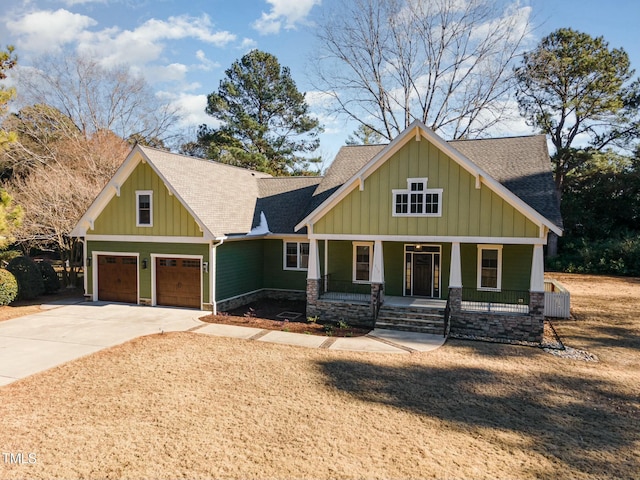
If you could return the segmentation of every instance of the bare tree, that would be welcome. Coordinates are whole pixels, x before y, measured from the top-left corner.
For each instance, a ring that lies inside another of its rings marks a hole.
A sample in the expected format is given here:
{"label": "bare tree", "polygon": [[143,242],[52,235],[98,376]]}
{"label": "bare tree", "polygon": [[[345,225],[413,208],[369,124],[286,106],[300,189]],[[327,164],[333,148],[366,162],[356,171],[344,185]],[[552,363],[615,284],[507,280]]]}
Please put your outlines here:
{"label": "bare tree", "polygon": [[[24,212],[22,224],[15,232],[16,240],[26,248],[36,247],[45,249],[54,248],[60,253],[65,269],[65,283],[74,283],[77,267],[73,263],[73,253],[76,247],[77,239],[70,237],[70,233],[83,213],[115,172],[127,154],[129,146],[125,141],[109,131],[99,131],[87,139],[82,136],[64,138],[56,142],[50,143],[47,152],[56,160],[38,163],[38,167],[30,169],[28,175],[14,177],[8,186],[9,191],[21,206]],[[65,267],[68,260],[69,268]]]}
{"label": "bare tree", "polygon": [[529,9],[513,4],[501,9],[496,0],[342,0],[340,6],[320,24],[317,34],[322,46],[314,62],[319,88],[334,98],[337,111],[364,125],[390,140],[417,118],[448,138],[461,138],[477,136],[503,119],[510,109],[509,101],[513,83],[513,64],[523,48],[529,32]]}
{"label": "bare tree", "polygon": [[17,80],[22,105],[48,105],[57,109],[69,118],[86,138],[98,131],[109,130],[123,138],[140,138],[155,142],[165,139],[179,117],[176,108],[161,101],[153,92],[142,76],[134,75],[126,64],[110,68],[104,67],[96,60],[87,56],[64,54],[44,56],[35,61],[32,66],[19,69]]}

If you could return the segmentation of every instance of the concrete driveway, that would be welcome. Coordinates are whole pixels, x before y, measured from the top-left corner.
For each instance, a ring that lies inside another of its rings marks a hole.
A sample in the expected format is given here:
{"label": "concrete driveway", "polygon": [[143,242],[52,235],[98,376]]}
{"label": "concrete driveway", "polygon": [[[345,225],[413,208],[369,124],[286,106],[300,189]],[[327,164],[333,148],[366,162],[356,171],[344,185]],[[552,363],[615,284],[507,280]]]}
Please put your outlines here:
{"label": "concrete driveway", "polygon": [[97,302],[83,303],[58,307],[35,314],[0,322],[0,386],[108,347],[120,344],[140,336],[167,331],[184,331],[203,324],[196,319],[204,313],[191,309],[152,307]]}

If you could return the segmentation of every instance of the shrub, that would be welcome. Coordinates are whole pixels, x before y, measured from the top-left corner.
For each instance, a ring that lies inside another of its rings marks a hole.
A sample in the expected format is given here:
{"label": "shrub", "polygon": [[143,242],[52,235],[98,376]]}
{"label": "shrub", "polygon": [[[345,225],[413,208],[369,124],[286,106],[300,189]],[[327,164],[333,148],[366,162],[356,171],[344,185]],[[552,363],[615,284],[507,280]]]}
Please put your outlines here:
{"label": "shrub", "polygon": [[11,303],[16,297],[18,292],[18,284],[15,277],[12,273],[5,269],[0,269],[0,305],[7,305]]}
{"label": "shrub", "polygon": [[620,238],[616,238],[592,240],[582,239],[575,242],[569,242],[563,246],[561,254],[548,262],[549,269],[564,271],[570,273],[610,274],[613,275],[640,276],[640,239],[636,235],[628,234]]}
{"label": "shrub", "polygon": [[18,292],[17,299],[26,300],[36,298],[44,293],[44,284],[40,270],[33,260],[24,256],[14,258],[9,263],[6,269],[15,276],[18,286]]}
{"label": "shrub", "polygon": [[44,286],[44,293],[48,294],[56,292],[60,289],[60,282],[57,274],[53,267],[50,263],[44,261],[37,264],[41,274]]}
{"label": "shrub", "polygon": [[8,250],[0,252],[0,263],[1,265],[5,265],[9,263],[12,259],[17,257],[22,256],[22,252],[18,250]]}

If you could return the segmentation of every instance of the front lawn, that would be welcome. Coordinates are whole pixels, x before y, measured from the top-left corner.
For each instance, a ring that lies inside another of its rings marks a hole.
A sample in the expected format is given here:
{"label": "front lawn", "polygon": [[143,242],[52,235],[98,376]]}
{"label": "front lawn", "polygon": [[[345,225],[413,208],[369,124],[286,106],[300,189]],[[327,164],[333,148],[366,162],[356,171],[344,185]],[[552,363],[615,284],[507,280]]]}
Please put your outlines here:
{"label": "front lawn", "polygon": [[357,353],[295,347],[187,333],[164,334],[141,338],[0,388],[0,451],[35,455],[35,464],[3,464],[0,478],[466,478],[470,479],[609,478],[637,478],[640,467],[640,333],[638,279],[558,275],[570,290],[577,319],[553,322],[565,344],[597,355],[599,363],[555,357],[538,348],[453,340],[434,352],[408,355]]}

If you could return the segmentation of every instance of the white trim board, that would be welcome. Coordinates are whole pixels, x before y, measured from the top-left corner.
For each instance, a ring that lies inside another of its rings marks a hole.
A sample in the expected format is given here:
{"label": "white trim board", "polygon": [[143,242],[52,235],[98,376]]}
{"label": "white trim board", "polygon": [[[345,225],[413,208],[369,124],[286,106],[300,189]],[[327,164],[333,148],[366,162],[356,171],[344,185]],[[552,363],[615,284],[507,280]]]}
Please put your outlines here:
{"label": "white trim board", "polygon": [[378,240],[390,242],[421,243],[443,243],[498,244],[542,245],[546,245],[546,238],[534,237],[484,237],[462,236],[418,236],[396,235],[368,235],[358,234],[354,235],[346,234],[312,234],[308,238],[319,240],[335,240],[358,241],[373,241]]}
{"label": "white trim board", "polygon": [[210,240],[200,237],[168,236],[156,236],[134,235],[98,235],[87,234],[84,238],[88,241],[128,242],[143,243],[184,243],[203,244],[210,245]]}

